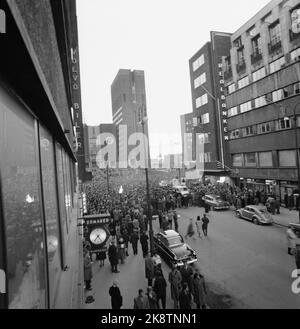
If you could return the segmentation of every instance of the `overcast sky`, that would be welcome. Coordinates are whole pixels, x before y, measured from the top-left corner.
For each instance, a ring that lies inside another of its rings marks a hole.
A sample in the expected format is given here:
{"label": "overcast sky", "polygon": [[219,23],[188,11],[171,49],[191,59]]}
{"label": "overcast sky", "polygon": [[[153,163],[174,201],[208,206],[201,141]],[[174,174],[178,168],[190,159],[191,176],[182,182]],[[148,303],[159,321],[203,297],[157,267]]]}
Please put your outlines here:
{"label": "overcast sky", "polygon": [[112,122],[110,86],[119,69],[139,69],[145,71],[145,77],[149,123],[151,155],[156,157],[158,153],[155,134],[162,133],[180,136],[180,114],[192,112],[192,107],[188,61],[209,39],[209,31],[234,32],[257,12],[267,4],[269,0],[253,0],[249,1],[233,0],[213,0],[209,1],[195,0],[77,0],[77,11],[79,26],[79,45],[80,57],[82,102],[84,121],[89,125],[95,125]]}

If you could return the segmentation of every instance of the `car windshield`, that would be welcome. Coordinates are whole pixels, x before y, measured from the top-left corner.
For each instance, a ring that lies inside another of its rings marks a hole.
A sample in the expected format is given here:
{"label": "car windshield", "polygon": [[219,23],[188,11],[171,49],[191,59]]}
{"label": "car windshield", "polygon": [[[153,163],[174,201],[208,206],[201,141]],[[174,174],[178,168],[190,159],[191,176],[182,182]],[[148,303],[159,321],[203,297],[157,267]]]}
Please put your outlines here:
{"label": "car windshield", "polygon": [[180,236],[176,236],[168,239],[168,243],[170,247],[182,244],[183,242]]}
{"label": "car windshield", "polygon": [[262,213],[266,213],[264,209],[260,209],[258,210]]}

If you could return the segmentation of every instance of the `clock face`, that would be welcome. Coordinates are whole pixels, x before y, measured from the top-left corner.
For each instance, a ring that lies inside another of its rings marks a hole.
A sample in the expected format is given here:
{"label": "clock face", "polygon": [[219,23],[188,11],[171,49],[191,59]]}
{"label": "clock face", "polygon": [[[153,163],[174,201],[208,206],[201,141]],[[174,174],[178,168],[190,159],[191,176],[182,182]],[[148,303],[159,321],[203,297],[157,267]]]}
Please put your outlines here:
{"label": "clock face", "polygon": [[90,240],[93,244],[98,245],[104,243],[107,237],[107,234],[105,230],[101,228],[97,228],[93,230],[92,230],[90,234]]}

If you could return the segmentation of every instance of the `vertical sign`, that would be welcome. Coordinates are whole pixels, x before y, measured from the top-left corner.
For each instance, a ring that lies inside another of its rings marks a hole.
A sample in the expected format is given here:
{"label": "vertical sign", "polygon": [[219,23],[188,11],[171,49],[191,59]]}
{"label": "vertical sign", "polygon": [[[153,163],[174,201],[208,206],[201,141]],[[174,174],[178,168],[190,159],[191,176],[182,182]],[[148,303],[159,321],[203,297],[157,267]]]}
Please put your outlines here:
{"label": "vertical sign", "polygon": [[72,95],[74,116],[74,122],[76,133],[76,147],[75,151],[77,152],[78,168],[78,172],[79,178],[82,182],[84,179],[85,167],[84,150],[83,131],[82,114],[81,103],[80,84],[79,61],[78,48],[76,47],[71,49],[71,58],[72,62],[71,73]]}
{"label": "vertical sign", "polygon": [[220,106],[221,116],[220,116],[222,121],[221,123],[223,131],[224,139],[226,142],[229,138],[228,137],[227,115],[227,112],[226,101],[224,84],[223,67],[223,66],[222,62],[218,64],[218,73],[220,80],[219,79],[220,87]]}

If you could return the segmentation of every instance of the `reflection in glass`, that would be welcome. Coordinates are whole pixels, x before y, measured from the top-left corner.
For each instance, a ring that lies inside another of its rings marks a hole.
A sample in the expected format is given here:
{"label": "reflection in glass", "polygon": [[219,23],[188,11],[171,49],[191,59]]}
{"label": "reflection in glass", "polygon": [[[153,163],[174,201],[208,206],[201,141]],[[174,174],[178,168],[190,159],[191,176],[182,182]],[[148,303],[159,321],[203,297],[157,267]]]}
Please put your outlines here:
{"label": "reflection in glass", "polygon": [[55,178],[55,168],[54,151],[52,137],[43,127],[40,127],[40,144],[41,152],[42,174],[43,186],[44,204],[46,224],[47,247],[48,255],[49,287],[50,299],[50,305],[53,305],[56,288],[57,288],[60,270],[60,259],[59,228],[58,213]]}
{"label": "reflection in glass", "polygon": [[14,102],[0,89],[0,129],[1,133],[0,146],[0,154],[4,215],[5,226],[6,230],[7,255],[8,265],[7,263],[8,296],[9,308],[45,308],[45,303],[44,258],[41,209],[39,191],[39,176],[38,155],[35,134],[34,119],[22,109],[20,105]]}

